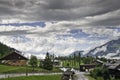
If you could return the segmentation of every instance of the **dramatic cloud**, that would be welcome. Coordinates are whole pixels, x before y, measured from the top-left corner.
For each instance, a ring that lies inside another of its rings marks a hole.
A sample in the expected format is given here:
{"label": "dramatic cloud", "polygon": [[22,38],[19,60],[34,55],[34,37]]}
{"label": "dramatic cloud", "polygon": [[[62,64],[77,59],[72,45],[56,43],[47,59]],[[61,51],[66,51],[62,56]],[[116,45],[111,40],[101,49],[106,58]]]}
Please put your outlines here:
{"label": "dramatic cloud", "polygon": [[0,0],[0,42],[4,42],[3,43],[15,48],[27,54],[34,54],[40,56],[41,56],[48,51],[52,53],[56,53],[58,55],[67,55],[76,50],[83,50],[87,51],[110,40],[120,37],[120,4],[119,6],[120,0]]}
{"label": "dramatic cloud", "polygon": [[[71,0],[0,0],[0,15],[1,23],[3,23],[7,20],[8,23],[14,21],[13,22],[17,21],[16,22],[34,21],[78,21],[83,22],[85,23],[80,25],[82,26],[114,26],[119,26],[120,20],[119,21],[120,15],[120,4],[119,6],[120,1],[118,0],[73,0],[75,1]],[[12,18],[12,21],[11,20]]]}
{"label": "dramatic cloud", "polygon": [[[120,35],[120,28],[113,28],[115,29],[107,28],[88,27],[68,27],[68,22],[62,21],[64,22],[59,22],[55,23],[47,22],[44,24],[46,25],[45,27],[37,26],[36,27],[32,26],[12,26],[14,25],[10,26],[11,25],[3,26],[2,24],[0,31],[0,42],[4,43],[5,44],[23,52],[27,56],[31,54],[36,55],[40,57],[43,57],[47,51],[51,53],[51,54],[62,55],[68,55],[73,52],[77,50],[82,50],[87,51],[97,46],[101,45],[110,40],[118,38]],[[71,26],[75,24],[80,24],[76,22],[70,22],[69,26],[71,25]]]}

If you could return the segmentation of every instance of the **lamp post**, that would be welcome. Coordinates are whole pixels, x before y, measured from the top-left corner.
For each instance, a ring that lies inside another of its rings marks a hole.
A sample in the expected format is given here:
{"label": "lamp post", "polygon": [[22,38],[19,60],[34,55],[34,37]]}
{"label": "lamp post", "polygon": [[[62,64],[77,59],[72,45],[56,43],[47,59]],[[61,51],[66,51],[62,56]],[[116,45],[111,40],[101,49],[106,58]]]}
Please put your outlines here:
{"label": "lamp post", "polygon": [[28,69],[27,66],[28,68],[28,63],[26,63],[26,76],[28,76]]}

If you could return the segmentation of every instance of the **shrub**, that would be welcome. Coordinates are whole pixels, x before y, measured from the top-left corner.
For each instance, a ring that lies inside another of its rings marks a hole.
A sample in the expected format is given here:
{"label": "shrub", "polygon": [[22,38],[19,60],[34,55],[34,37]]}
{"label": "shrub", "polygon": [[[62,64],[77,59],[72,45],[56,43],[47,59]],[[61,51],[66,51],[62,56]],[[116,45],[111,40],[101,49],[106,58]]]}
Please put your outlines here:
{"label": "shrub", "polygon": [[110,75],[108,69],[103,67],[98,67],[96,68],[92,71],[90,73],[91,76],[97,80],[110,80]]}

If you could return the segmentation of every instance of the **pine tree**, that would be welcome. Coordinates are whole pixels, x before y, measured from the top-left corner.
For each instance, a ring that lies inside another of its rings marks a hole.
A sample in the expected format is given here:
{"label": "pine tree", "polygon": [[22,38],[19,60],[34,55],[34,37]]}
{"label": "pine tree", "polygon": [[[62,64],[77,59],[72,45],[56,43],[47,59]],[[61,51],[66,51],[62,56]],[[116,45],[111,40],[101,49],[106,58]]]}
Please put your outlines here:
{"label": "pine tree", "polygon": [[29,65],[30,64],[32,67],[34,72],[34,68],[37,67],[37,57],[32,55],[30,59]]}
{"label": "pine tree", "polygon": [[50,56],[48,52],[47,52],[46,56],[43,62],[43,68],[48,70],[52,70],[53,68],[53,63]]}

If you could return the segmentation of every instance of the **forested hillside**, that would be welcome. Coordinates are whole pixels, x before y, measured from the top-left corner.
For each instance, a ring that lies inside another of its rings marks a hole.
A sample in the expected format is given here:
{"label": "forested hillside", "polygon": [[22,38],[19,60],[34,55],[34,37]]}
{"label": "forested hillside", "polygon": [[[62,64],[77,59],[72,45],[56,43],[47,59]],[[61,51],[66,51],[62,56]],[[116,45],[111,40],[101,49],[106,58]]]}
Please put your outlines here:
{"label": "forested hillside", "polygon": [[15,50],[16,49],[11,48],[4,44],[3,45],[0,41],[0,58],[6,55]]}

